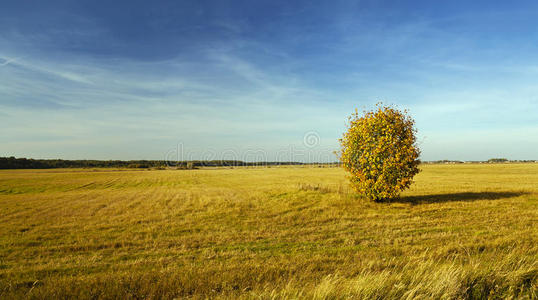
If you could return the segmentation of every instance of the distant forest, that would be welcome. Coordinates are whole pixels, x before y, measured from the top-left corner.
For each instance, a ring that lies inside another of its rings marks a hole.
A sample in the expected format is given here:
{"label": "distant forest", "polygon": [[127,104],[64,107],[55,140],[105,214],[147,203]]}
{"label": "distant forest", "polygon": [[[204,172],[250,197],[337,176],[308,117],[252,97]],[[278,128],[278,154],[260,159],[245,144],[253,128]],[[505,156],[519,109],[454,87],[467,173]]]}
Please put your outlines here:
{"label": "distant forest", "polygon": [[[62,168],[98,168],[102,167],[107,168],[160,168],[173,167],[187,169],[192,169],[200,167],[211,167],[254,166],[291,165],[309,165],[308,163],[294,162],[247,162],[232,160],[191,161],[170,162],[157,160],[132,160],[128,161],[118,160],[74,160],[52,159],[33,159],[9,157],[0,157],[0,169],[39,169]],[[339,163],[314,163],[317,165],[336,165]]]}
{"label": "distant forest", "polygon": [[[201,167],[223,167],[246,166],[267,166],[290,165],[313,165],[336,166],[340,164],[338,162],[324,163],[281,162],[248,162],[233,160],[188,161],[170,162],[158,160],[131,160],[127,161],[119,160],[74,160],[52,159],[35,159],[8,157],[0,157],[0,169],[40,169],[63,168],[164,168],[170,167],[182,169],[195,169]],[[497,163],[520,162],[538,162],[538,160],[510,160],[503,158],[493,158],[486,161],[465,161],[450,160],[424,161],[421,163],[448,164],[471,163]]]}

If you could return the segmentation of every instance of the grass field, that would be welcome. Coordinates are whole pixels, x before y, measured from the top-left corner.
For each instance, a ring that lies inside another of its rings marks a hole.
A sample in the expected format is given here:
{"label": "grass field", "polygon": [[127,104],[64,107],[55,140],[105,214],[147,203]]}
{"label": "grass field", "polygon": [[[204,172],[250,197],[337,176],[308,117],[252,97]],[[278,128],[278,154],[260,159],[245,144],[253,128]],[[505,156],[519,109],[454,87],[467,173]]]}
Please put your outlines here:
{"label": "grass field", "polygon": [[463,164],[459,165],[423,165],[414,185],[395,203],[372,203],[350,192],[343,170],[336,168],[290,167],[143,171],[98,169],[10,170],[0,171],[0,298],[184,298],[341,298],[424,298],[463,299],[502,298],[538,299],[538,164]]}

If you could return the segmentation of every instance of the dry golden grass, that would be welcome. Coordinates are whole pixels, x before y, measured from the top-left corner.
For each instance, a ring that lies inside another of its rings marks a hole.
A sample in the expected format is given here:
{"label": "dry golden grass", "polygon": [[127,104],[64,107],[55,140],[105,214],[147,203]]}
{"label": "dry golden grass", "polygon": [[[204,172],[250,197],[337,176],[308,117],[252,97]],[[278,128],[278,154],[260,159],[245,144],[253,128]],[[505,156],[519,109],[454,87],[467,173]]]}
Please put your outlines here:
{"label": "dry golden grass", "polygon": [[117,170],[0,170],[0,298],[220,298],[308,298],[321,299],[344,298],[432,298],[447,299],[518,298],[537,299],[538,292],[538,164],[518,164],[466,165],[424,165],[412,188],[394,203],[372,203],[352,193],[340,168],[308,168],[292,167],[139,171]]}

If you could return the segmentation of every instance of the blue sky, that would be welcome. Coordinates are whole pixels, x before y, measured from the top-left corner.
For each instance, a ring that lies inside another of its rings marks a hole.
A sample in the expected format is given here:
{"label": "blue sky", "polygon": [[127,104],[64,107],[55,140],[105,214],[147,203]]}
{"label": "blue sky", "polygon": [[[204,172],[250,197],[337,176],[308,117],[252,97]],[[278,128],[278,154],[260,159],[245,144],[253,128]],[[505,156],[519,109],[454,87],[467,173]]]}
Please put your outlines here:
{"label": "blue sky", "polygon": [[451,159],[480,160],[496,157],[515,159],[538,159],[538,2],[450,1],[110,1],[19,1],[3,0],[0,11],[0,156],[78,159],[162,159],[179,154],[184,159],[300,160],[332,160],[347,118],[353,111],[372,108],[378,100],[407,109],[416,121],[423,160]]}

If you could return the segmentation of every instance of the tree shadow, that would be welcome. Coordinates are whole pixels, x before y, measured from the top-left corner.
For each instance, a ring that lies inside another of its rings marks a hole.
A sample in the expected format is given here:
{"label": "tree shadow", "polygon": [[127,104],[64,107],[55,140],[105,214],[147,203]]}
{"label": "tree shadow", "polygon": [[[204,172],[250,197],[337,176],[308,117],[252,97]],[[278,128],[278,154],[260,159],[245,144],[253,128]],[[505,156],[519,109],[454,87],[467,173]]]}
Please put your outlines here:
{"label": "tree shadow", "polygon": [[465,202],[481,200],[495,200],[505,198],[509,198],[521,196],[528,193],[522,192],[464,192],[462,193],[432,194],[428,195],[406,196],[391,200],[390,203],[401,203],[422,204],[435,203],[450,202],[463,201]]}

